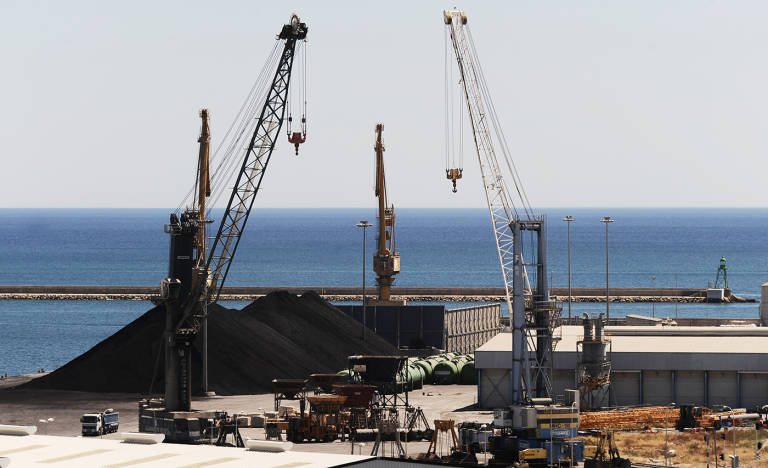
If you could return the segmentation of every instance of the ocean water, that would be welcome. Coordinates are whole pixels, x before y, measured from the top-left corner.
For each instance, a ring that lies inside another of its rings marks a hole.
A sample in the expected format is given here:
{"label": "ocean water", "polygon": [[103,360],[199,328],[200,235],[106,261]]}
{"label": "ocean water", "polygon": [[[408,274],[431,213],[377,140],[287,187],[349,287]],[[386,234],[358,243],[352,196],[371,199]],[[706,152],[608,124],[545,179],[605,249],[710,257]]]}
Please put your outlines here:
{"label": "ocean water", "polygon": [[[619,287],[704,287],[714,278],[721,255],[728,258],[729,285],[737,295],[758,298],[762,282],[768,281],[768,209],[554,209],[542,211],[548,215],[548,255],[552,286],[567,286],[566,223],[560,221],[565,214],[575,217],[571,227],[572,283],[574,287],[602,287],[605,283],[605,228],[598,219],[609,214],[616,220],[609,228],[610,284]],[[156,285],[167,274],[168,236],[162,232],[170,210],[32,210],[0,209],[0,284]],[[226,282],[230,285],[317,286],[345,286],[361,284],[363,233],[355,224],[363,218],[375,223],[374,209],[255,209],[251,217]],[[147,301],[0,301],[0,373],[14,374],[58,367],[96,344],[150,308]],[[397,286],[501,286],[501,274],[486,209],[398,209],[397,247],[401,254],[402,272],[396,277]],[[655,304],[656,316],[757,317],[757,304],[704,305],[700,304]],[[652,304],[611,304],[612,316],[636,313],[651,315],[654,311]],[[574,304],[573,313],[601,311],[603,304]],[[367,229],[368,256],[372,255],[376,232]],[[376,283],[370,270],[367,277],[369,287]]]}

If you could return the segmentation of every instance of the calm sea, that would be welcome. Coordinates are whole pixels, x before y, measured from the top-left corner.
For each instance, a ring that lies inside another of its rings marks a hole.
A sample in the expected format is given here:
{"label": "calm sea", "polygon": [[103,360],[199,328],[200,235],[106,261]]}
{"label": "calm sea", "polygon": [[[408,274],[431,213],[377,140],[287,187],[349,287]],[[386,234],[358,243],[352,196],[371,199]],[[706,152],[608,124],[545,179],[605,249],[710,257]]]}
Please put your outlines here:
{"label": "calm sea", "polygon": [[[548,217],[548,250],[552,285],[567,286],[567,251],[565,214],[575,217],[571,227],[572,285],[599,287],[605,285],[605,230],[599,219],[607,214],[616,220],[609,227],[610,276],[611,286],[642,287],[703,287],[714,280],[720,257],[727,256],[729,285],[738,296],[759,297],[761,283],[768,280],[768,209],[544,209]],[[167,235],[162,232],[169,210],[28,210],[0,209],[0,284],[156,285],[167,272]],[[228,285],[321,286],[360,285],[363,236],[355,224],[364,218],[375,223],[375,212],[370,209],[254,209],[227,280]],[[152,306],[144,301],[0,301],[0,373],[14,374],[58,367],[107,337]],[[486,209],[398,209],[396,245],[401,254],[402,271],[395,284],[407,286],[499,286],[502,278]],[[757,317],[757,304],[702,305],[655,305],[657,316]],[[653,313],[652,304],[612,304],[612,315]],[[574,304],[574,312],[603,310],[600,304]],[[368,229],[368,255],[372,253],[375,231]],[[368,273],[368,285],[373,286],[373,274]]]}

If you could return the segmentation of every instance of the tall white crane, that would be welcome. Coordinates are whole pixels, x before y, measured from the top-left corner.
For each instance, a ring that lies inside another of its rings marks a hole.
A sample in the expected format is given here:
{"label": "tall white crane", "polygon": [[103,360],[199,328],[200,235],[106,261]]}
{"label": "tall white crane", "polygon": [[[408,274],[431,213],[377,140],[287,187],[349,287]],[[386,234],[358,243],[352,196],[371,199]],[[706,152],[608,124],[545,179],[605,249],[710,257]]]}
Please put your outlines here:
{"label": "tall white crane", "polygon": [[[470,121],[492,226],[496,242],[510,316],[513,344],[512,367],[510,371],[511,402],[524,402],[533,396],[549,396],[551,389],[551,377],[546,370],[547,360],[552,360],[544,348],[551,347],[551,332],[548,342],[546,336],[551,327],[551,314],[542,312],[545,307],[533,305],[549,303],[546,280],[546,243],[544,218],[535,216],[507,146],[479,61],[465,13],[458,10],[444,11],[444,21],[447,26],[458,66],[459,80]],[[531,297],[531,312],[526,316],[524,294],[531,294],[522,248],[522,231],[537,231],[538,262],[536,262],[537,298]],[[457,178],[461,177],[462,168],[446,168],[446,174],[455,186]],[[536,350],[536,360],[529,359],[529,349]],[[535,379],[535,388],[530,385],[530,376]],[[447,142],[453,140],[447,134]]]}

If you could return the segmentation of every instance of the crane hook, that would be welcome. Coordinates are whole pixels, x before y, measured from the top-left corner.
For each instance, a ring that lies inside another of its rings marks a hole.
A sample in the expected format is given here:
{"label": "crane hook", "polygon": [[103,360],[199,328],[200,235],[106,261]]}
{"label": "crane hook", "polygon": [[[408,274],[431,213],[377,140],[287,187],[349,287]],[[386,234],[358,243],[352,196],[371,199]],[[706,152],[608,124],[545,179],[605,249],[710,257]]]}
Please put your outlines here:
{"label": "crane hook", "polygon": [[457,193],[457,180],[462,178],[463,173],[463,169],[459,168],[453,168],[451,169],[446,169],[446,178],[452,181],[453,189],[452,188],[453,193]]}

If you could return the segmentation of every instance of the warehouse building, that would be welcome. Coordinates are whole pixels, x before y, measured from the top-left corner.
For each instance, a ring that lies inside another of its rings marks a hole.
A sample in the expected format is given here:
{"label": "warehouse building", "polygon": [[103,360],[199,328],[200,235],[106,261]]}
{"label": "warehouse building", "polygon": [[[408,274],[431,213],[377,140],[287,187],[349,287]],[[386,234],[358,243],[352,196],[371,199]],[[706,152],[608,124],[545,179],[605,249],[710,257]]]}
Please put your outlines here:
{"label": "warehouse building", "polygon": [[[745,326],[693,327],[663,326],[617,326],[606,328],[606,334],[610,340],[609,355],[612,367],[611,386],[603,406],[639,405],[643,404],[664,405],[672,403],[709,406],[720,405],[749,408],[768,404],[768,327]],[[508,405],[512,342],[511,333],[502,332],[475,351],[475,366],[479,369],[478,401],[481,408],[494,408]],[[553,392],[556,399],[562,396],[566,388],[576,388],[577,344],[584,332],[581,326],[564,326],[557,329],[556,335],[561,337],[555,351],[553,370]]]}

